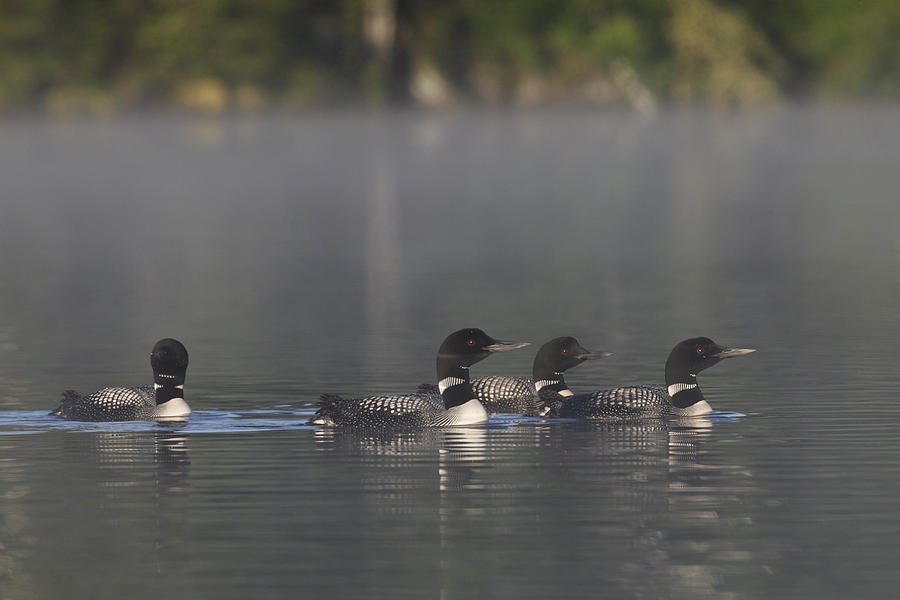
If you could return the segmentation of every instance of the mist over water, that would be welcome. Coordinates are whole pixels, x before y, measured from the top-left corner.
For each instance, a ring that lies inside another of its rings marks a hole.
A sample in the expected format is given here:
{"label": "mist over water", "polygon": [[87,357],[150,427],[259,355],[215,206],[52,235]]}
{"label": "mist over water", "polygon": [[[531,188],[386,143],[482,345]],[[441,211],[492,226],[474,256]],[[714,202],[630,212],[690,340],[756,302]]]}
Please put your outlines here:
{"label": "mist over water", "polygon": [[[74,576],[85,594],[117,568],[120,574],[100,597],[137,590],[237,597],[266,592],[281,598],[298,591],[348,596],[564,597],[607,588],[620,597],[841,597],[849,592],[879,596],[899,583],[893,566],[900,423],[897,419],[900,299],[900,113],[888,106],[739,113],[672,112],[650,119],[621,113],[340,113],[216,118],[152,115],[90,120],[7,120],[0,123],[0,426],[8,494],[0,501],[0,543],[11,551],[5,568],[14,597],[57,593]],[[632,383],[662,384],[665,357],[676,341],[699,335],[759,351],[704,371],[700,382],[713,408],[748,416],[690,425],[603,426],[501,420],[468,435],[429,431],[390,435],[322,431],[301,426],[320,394],[407,391],[434,378],[434,353],[444,335],[463,326],[479,326],[498,338],[530,341],[534,346],[487,359],[471,373],[528,375],[537,346],[557,335],[574,335],[588,348],[616,353],[566,373],[575,391]],[[184,427],[54,428],[38,412],[55,408],[59,391],[150,383],[149,349],[166,335],[183,340],[192,356],[185,391],[196,416]]]}

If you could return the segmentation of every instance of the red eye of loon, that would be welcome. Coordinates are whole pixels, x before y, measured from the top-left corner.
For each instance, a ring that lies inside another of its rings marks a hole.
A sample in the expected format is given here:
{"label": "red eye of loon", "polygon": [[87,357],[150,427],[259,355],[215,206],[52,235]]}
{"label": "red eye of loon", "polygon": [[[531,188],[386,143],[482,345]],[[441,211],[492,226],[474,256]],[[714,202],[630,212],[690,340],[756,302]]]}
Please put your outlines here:
{"label": "red eye of loon", "polygon": [[467,345],[471,347],[475,345],[475,340],[471,339],[470,339],[468,340],[467,341]]}
{"label": "red eye of loon", "polygon": [[567,355],[568,353],[568,349],[564,348],[561,351],[561,352],[563,355]]}
{"label": "red eye of loon", "polygon": [[697,349],[697,354],[699,355],[703,355],[705,351],[703,347],[702,346],[698,346]]}

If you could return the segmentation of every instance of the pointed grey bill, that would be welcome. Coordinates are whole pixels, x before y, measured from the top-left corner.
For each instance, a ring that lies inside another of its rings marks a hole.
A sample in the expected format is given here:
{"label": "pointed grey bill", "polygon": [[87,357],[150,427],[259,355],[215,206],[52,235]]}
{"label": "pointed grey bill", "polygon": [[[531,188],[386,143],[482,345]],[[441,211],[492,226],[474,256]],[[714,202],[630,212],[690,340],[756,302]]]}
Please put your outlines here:
{"label": "pointed grey bill", "polygon": [[519,342],[495,340],[495,343],[484,347],[484,350],[491,352],[497,352],[513,350],[521,348],[531,344],[528,342]]}
{"label": "pointed grey bill", "polygon": [[596,359],[605,358],[613,355],[613,352],[585,352],[578,354],[574,355],[574,358],[586,360],[591,359]]}
{"label": "pointed grey bill", "polygon": [[710,356],[717,358],[727,358],[744,355],[757,351],[755,349],[735,348],[724,348],[719,352]]}

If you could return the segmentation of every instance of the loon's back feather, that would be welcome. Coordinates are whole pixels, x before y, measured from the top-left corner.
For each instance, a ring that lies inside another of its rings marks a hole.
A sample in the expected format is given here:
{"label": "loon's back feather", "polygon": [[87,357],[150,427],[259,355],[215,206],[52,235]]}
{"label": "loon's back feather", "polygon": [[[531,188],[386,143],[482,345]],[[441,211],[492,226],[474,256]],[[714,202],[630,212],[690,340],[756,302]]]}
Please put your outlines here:
{"label": "loon's back feather", "polygon": [[312,424],[335,426],[413,427],[433,426],[438,425],[442,414],[447,412],[442,397],[438,395],[416,393],[408,395],[384,395],[353,399],[331,394],[323,394],[320,398],[318,411],[311,421]]}
{"label": "loon's back feather", "polygon": [[156,404],[153,386],[142,386],[133,388],[119,387],[105,388],[91,394],[84,396],[73,390],[67,390],[63,392],[60,406],[49,414],[72,420],[87,421],[120,421],[141,420],[151,418]]}
{"label": "loon's back feather", "polygon": [[474,379],[471,384],[476,396],[489,413],[513,413],[528,416],[538,416],[543,414],[545,406],[538,393],[533,382],[527,379],[503,376],[487,376]]}
{"label": "loon's back feather", "polygon": [[609,420],[622,420],[660,417],[668,414],[672,411],[671,397],[663,387],[642,385],[616,388],[562,398],[550,402],[550,409],[553,416],[568,418],[585,418]]}
{"label": "loon's back feather", "polygon": [[[539,395],[535,388],[534,383],[528,379],[503,376],[486,376],[477,378],[471,381],[473,392],[489,414],[519,414],[527,416],[542,416],[548,411],[543,392]],[[416,393],[433,394],[439,394],[438,387],[433,384],[423,383],[418,386]]]}

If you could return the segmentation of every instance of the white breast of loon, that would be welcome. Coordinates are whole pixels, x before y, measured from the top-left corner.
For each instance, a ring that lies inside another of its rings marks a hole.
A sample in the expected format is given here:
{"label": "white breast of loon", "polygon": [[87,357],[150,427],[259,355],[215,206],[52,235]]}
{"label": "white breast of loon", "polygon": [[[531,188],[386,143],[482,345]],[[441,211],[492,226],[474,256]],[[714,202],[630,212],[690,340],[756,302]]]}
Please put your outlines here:
{"label": "white breast of loon", "polygon": [[180,418],[189,416],[192,412],[189,406],[183,398],[174,398],[162,404],[155,406],[152,414],[152,418],[157,419],[163,419]]}
{"label": "white breast of loon", "polygon": [[488,419],[488,415],[484,407],[479,400],[473,399],[460,405],[446,409],[445,414],[439,415],[436,424],[443,425],[473,425],[486,423]]}
{"label": "white breast of loon", "polygon": [[678,416],[696,416],[708,414],[712,412],[712,408],[706,400],[703,400],[684,408],[680,408],[673,406],[669,409],[670,414]]}

